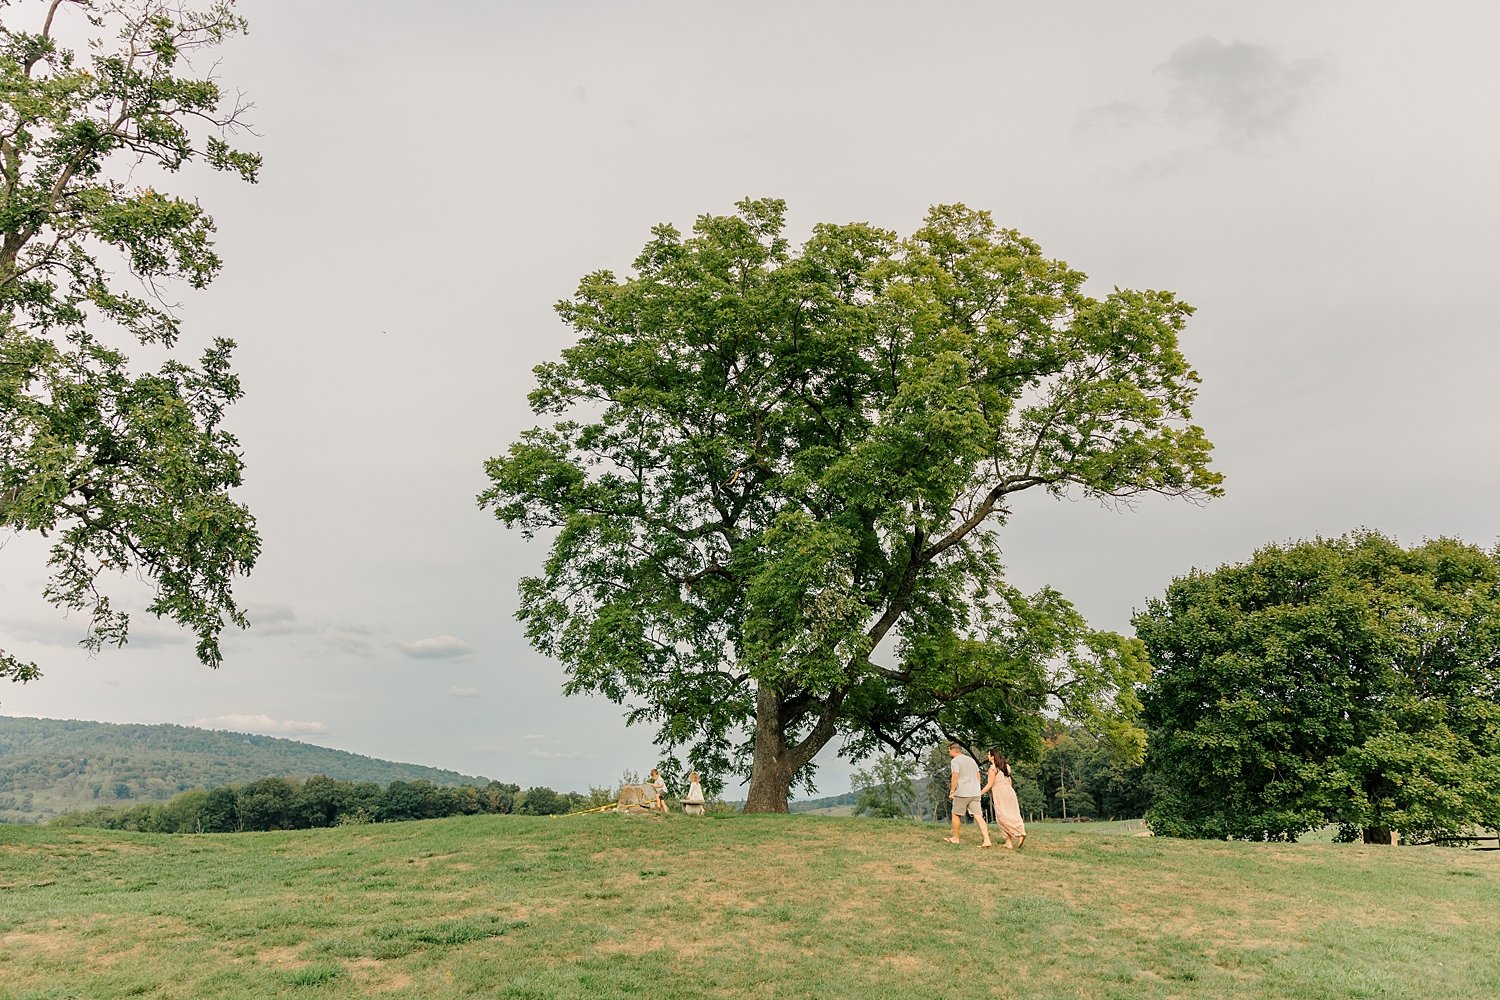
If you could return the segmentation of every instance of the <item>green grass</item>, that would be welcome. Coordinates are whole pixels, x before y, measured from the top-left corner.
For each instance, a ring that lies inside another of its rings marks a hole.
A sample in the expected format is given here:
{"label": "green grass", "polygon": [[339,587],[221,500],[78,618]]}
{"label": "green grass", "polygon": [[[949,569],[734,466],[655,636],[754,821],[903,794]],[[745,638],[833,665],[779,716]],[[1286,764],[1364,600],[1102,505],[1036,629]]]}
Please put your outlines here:
{"label": "green grass", "polygon": [[1231,997],[1488,997],[1500,991],[1500,852],[1375,847],[1184,842],[1082,830],[1091,824],[1036,825],[1024,851],[985,850],[942,843],[943,827],[814,816],[600,817],[479,817],[286,833],[180,837],[0,825],[0,1000],[235,997],[546,998],[968,998],[998,993],[1044,998]]}
{"label": "green grass", "polygon": [[1046,830],[1065,830],[1088,834],[1103,834],[1146,835],[1148,831],[1147,825],[1143,819],[1128,819],[1124,820],[1106,820],[1068,823],[1048,820],[1034,821],[1027,823],[1028,829],[1033,831]]}

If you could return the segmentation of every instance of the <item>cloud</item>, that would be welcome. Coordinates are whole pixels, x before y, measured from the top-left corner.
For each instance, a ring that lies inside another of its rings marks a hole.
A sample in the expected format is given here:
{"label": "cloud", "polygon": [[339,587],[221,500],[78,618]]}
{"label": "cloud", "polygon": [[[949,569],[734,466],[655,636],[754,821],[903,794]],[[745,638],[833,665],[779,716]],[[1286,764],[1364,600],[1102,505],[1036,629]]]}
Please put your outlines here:
{"label": "cloud", "polygon": [[372,652],[374,647],[370,640],[364,637],[368,633],[364,630],[343,627],[332,629],[321,639],[328,647],[353,657],[368,657]]}
{"label": "cloud", "polygon": [[1150,183],[1200,163],[1205,156],[1239,151],[1288,132],[1297,113],[1311,101],[1328,69],[1321,59],[1290,57],[1271,47],[1233,40],[1225,43],[1211,37],[1200,37],[1178,45],[1139,87],[1114,94],[1109,102],[1079,111],[1074,120],[1074,135],[1092,147],[1091,154],[1105,172],[1116,175],[1127,184]]}
{"label": "cloud", "polygon": [[45,646],[55,646],[66,647],[78,645],[84,634],[84,629],[76,625],[67,625],[62,621],[47,621],[36,619],[8,621],[0,634],[8,638]]}
{"label": "cloud", "polygon": [[1201,37],[1180,45],[1158,69],[1173,81],[1166,111],[1180,120],[1211,120],[1236,137],[1253,138],[1284,129],[1297,110],[1304,104],[1326,69],[1321,59],[1288,59],[1272,48],[1239,41],[1224,43],[1212,37]]}
{"label": "cloud", "polygon": [[251,621],[249,638],[276,637],[311,637],[326,648],[355,657],[368,657],[373,649],[371,637],[375,633],[371,628],[346,622],[334,623],[327,620],[306,621],[300,618],[291,606],[277,604],[249,605],[246,609]]}
{"label": "cloud", "polygon": [[476,746],[472,749],[477,752],[496,753],[506,753],[510,752],[508,746],[493,744],[488,744]]}
{"label": "cloud", "polygon": [[448,692],[449,696],[457,698],[478,698],[481,694],[479,689],[470,687],[464,688],[455,686],[450,688]]}
{"label": "cloud", "polygon": [[1076,124],[1079,129],[1086,132],[1106,130],[1126,130],[1150,124],[1153,114],[1140,104],[1124,101],[1115,101],[1108,104],[1086,109],[1079,113]]}
{"label": "cloud", "polygon": [[[88,614],[77,616],[64,616],[52,620],[34,618],[9,621],[1,634],[31,644],[52,647],[77,647],[87,635]],[[179,646],[189,641],[186,633],[169,627],[153,625],[151,618],[139,612],[131,614],[131,620],[126,646],[130,648],[145,649]]]}
{"label": "cloud", "polygon": [[467,656],[473,652],[472,648],[466,641],[445,634],[434,637],[421,639],[409,643],[396,640],[393,646],[409,657],[417,659],[452,659]]}
{"label": "cloud", "polygon": [[532,733],[524,735],[520,738],[524,741],[532,742],[545,741],[550,738],[545,735]]}
{"label": "cloud", "polygon": [[133,616],[126,646],[137,649],[165,648],[184,645],[189,642],[189,636],[184,632],[163,628],[137,627],[138,616]]}
{"label": "cloud", "polygon": [[288,605],[247,605],[246,612],[250,619],[252,628],[257,632],[263,634],[285,634],[315,631],[314,627],[300,623],[294,610]]}
{"label": "cloud", "polygon": [[221,716],[196,720],[189,725],[200,728],[256,733],[279,736],[286,736],[328,733],[330,728],[324,723],[313,721],[276,720],[267,715],[230,714]]}
{"label": "cloud", "polygon": [[552,751],[538,748],[534,748],[527,751],[526,756],[531,758],[546,759],[593,759],[598,758],[598,754],[574,751],[570,752],[564,752]]}

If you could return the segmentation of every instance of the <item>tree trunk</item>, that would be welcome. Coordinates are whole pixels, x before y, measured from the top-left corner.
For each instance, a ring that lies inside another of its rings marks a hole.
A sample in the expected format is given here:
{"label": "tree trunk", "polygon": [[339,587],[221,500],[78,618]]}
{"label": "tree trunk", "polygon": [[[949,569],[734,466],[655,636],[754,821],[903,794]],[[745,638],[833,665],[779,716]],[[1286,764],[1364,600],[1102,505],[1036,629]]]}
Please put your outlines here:
{"label": "tree trunk", "polygon": [[834,722],[841,696],[835,694],[824,706],[824,712],[814,729],[796,746],[787,746],[785,735],[787,720],[783,718],[784,700],[780,693],[765,685],[758,685],[756,693],[756,717],[751,778],[744,809],[746,813],[787,813],[790,785],[795,776],[831,739],[835,730]]}
{"label": "tree trunk", "polygon": [[745,813],[787,813],[791,776],[773,764],[762,760],[758,751],[753,764],[751,780],[744,809]]}

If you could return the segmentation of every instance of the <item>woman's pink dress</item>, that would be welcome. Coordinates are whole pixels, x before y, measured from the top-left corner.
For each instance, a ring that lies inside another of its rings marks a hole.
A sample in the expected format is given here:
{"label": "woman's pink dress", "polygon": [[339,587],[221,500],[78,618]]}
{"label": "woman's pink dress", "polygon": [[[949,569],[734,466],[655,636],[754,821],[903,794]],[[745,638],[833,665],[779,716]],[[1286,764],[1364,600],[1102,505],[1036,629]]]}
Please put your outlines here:
{"label": "woman's pink dress", "polygon": [[1012,784],[1011,778],[997,768],[992,768],[994,782],[991,792],[997,823],[1007,838],[1018,840],[1025,836],[1025,829],[1017,797]]}

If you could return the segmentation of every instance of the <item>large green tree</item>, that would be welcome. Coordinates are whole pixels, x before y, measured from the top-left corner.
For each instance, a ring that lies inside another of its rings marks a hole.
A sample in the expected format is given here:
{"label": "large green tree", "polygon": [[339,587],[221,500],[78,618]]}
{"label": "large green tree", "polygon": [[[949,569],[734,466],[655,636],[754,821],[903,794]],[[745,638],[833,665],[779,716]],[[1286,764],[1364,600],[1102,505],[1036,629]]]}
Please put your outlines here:
{"label": "large green tree", "polygon": [[[111,603],[102,578],[124,573],[147,579],[154,589],[147,611],[176,621],[196,634],[198,658],[213,667],[220,663],[219,637],[226,623],[247,624],[231,593],[232,578],[250,570],[261,546],[249,510],[229,497],[243,470],[236,440],[222,426],[225,408],[242,394],[229,363],[232,342],[216,339],[195,365],[178,358],[179,320],[167,296],[174,286],[204,287],[221,268],[213,246],[213,221],[195,201],[156,189],[192,161],[254,181],[260,157],[231,147],[227,138],[240,128],[243,105],[224,96],[208,64],[213,47],[246,27],[227,1],[195,9],[175,0],[50,0],[46,2],[0,2],[0,432],[0,531],[34,532],[52,539],[48,599],[89,616],[86,645],[121,644],[127,640],[129,616]],[[37,675],[37,667],[0,649],[0,676],[24,681]],[[163,359],[153,371],[133,366],[124,349],[133,341]],[[94,35],[83,55],[58,39]]]}
{"label": "large green tree", "polygon": [[628,720],[654,722],[670,755],[685,747],[699,771],[749,773],[748,811],[785,811],[790,786],[836,735],[852,758],[882,747],[906,753],[952,735],[983,745],[1034,745],[1045,704],[1108,730],[1126,753],[1139,747],[1129,711],[1147,665],[1136,642],[1094,630],[1052,589],[1027,596],[1004,581],[998,539],[1013,495],[1028,490],[1116,499],[1151,493],[1200,498],[1219,491],[1205,436],[1189,420],[1197,379],[1177,347],[1190,308],[1168,292],[1116,291],[1099,300],[1083,293],[1084,275],[1044,256],[1036,243],[961,205],[937,207],[909,239],[865,224],[819,225],[799,251],[785,239],[782,201],[743,201],[734,215],[699,217],[690,235],[658,225],[629,277],[593,272],[557,310],[579,337],[558,361],[538,366],[532,408],[550,422],[529,431],[486,467],[493,484],[479,499],[506,524],[551,537],[544,572],[522,581],[520,615],[535,646],[565,664],[567,692],[593,691],[630,705]]}
{"label": "large green tree", "polygon": [[1340,824],[1345,836],[1385,843],[1393,829],[1416,841],[1467,832],[1473,825],[1500,826],[1500,554],[1444,538],[1407,549],[1376,533],[1362,532],[1340,538],[1266,547],[1246,563],[1182,576],[1135,618],[1155,669],[1143,702],[1150,738],[1145,763],[1153,798],[1148,814],[1155,832],[1177,836],[1287,840],[1328,824]]}

